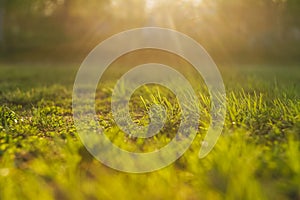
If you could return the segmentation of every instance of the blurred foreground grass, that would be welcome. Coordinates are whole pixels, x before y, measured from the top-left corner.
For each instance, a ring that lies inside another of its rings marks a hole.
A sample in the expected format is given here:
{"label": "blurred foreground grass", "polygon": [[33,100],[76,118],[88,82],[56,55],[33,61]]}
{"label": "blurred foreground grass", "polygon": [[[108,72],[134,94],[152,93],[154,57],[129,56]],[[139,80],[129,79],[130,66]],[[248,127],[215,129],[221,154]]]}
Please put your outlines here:
{"label": "blurred foreground grass", "polygon": [[[198,135],[189,150],[178,160],[170,166],[155,172],[143,174],[132,174],[122,173],[106,167],[89,155],[78,138],[72,119],[72,87],[77,68],[71,65],[51,65],[45,66],[21,64],[21,65],[1,64],[0,70],[0,199],[252,199],[300,199],[300,87],[300,66],[260,66],[222,67],[221,71],[227,89],[228,107],[224,131],[213,151],[204,159],[198,159],[198,152],[208,125],[207,112],[203,109]],[[115,144],[137,150],[141,150],[154,145],[160,146],[169,142],[176,130],[177,114],[171,116],[160,137],[144,140],[137,140],[121,133],[112,120],[109,109],[111,89],[109,85],[99,90],[100,97],[97,101],[100,123]],[[143,124],[145,105],[133,97],[132,117]],[[136,96],[142,96],[148,104],[158,99],[157,87],[149,87],[147,91],[143,90],[137,92]],[[175,103],[168,107],[174,112],[179,111]],[[168,100],[164,100],[163,104],[168,104]],[[163,91],[158,95],[164,95]]]}

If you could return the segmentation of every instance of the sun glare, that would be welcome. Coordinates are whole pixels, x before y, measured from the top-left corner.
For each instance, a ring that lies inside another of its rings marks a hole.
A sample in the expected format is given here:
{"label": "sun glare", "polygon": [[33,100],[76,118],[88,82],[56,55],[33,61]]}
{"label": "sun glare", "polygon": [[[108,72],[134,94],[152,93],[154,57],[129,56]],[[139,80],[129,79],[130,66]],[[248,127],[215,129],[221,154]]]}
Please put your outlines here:
{"label": "sun glare", "polygon": [[[146,0],[146,6],[147,10],[152,10],[159,2],[159,0]],[[181,0],[182,3],[186,3],[191,4],[194,6],[198,6],[203,3],[203,0]]]}
{"label": "sun glare", "polygon": [[201,5],[199,4],[203,3],[203,0],[182,0],[182,2],[186,3],[190,3],[196,6]]}
{"label": "sun glare", "polygon": [[147,10],[152,10],[155,5],[157,2],[157,0],[146,0],[146,6]]}

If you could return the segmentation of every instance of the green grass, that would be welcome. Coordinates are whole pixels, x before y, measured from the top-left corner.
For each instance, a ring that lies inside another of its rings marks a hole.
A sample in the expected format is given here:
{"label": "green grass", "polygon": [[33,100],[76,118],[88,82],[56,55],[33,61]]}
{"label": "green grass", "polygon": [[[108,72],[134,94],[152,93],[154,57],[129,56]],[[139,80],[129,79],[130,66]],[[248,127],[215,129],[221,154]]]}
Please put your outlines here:
{"label": "green grass", "polygon": [[[213,151],[205,158],[200,160],[198,157],[201,141],[204,137],[208,126],[210,117],[208,113],[209,99],[201,89],[196,90],[200,100],[201,114],[199,133],[188,151],[173,164],[158,171],[142,174],[129,174],[116,171],[105,166],[96,160],[86,151],[78,137],[72,119],[72,88],[77,68],[71,65],[7,65],[1,64],[0,70],[0,199],[144,199],[263,199],[300,199],[300,83],[300,66],[246,66],[224,67],[220,69],[227,89],[227,114],[223,133]],[[96,108],[100,123],[105,128],[106,133],[115,144],[125,149],[135,151],[151,151],[165,145],[175,136],[180,120],[180,110],[172,95],[164,88],[156,86],[144,87],[135,92],[130,105],[132,118],[136,123],[144,125],[148,123],[147,110],[152,103],[162,103],[168,110],[167,122],[161,133],[150,139],[135,139],[121,132],[113,121],[110,111],[110,97],[112,84],[108,82],[97,93]]]}

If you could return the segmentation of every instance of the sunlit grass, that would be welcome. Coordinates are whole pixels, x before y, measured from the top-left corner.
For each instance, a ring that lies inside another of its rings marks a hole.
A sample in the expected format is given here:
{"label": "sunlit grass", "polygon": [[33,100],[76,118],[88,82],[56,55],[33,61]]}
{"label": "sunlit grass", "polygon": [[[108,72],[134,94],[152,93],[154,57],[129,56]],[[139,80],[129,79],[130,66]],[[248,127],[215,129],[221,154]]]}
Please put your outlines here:
{"label": "sunlit grass", "polygon": [[[300,129],[299,73],[296,67],[287,68],[273,67],[221,68],[227,90],[228,109],[223,133],[213,151],[206,158],[199,160],[198,155],[201,143],[209,124],[209,99],[203,92],[197,92],[200,101],[201,113],[198,135],[190,148],[181,158],[171,165],[158,171],[144,174],[127,174],[110,169],[93,158],[85,149],[79,139],[73,124],[71,107],[72,87],[75,69],[71,67],[64,68],[56,67],[28,67],[20,68],[13,66],[2,66],[0,70],[1,74],[0,85],[0,199],[250,199],[300,199],[300,167],[299,163],[300,151],[299,133]],[[138,124],[148,124],[148,117],[146,112],[151,104],[163,104],[169,112],[167,122],[163,132],[156,137],[143,140],[132,138],[120,131],[111,118],[110,107],[111,86],[100,89],[96,108],[100,122],[113,142],[122,147],[137,151],[149,151],[167,144],[175,135],[180,117],[180,111],[176,102],[172,101],[172,94],[163,88],[149,86],[140,88],[131,99],[131,116]]]}

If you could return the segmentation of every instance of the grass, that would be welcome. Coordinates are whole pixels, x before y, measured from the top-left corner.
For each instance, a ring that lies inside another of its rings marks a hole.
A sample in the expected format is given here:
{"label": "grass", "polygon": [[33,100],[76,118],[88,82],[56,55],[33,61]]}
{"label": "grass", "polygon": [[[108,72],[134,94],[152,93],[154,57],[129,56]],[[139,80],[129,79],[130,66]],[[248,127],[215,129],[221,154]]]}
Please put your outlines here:
{"label": "grass", "polygon": [[[209,99],[203,92],[197,91],[200,100],[201,116],[198,133],[191,147],[182,157],[169,166],[158,171],[144,174],[129,174],[116,171],[105,166],[96,160],[86,151],[78,137],[72,118],[72,87],[77,68],[71,65],[51,65],[45,66],[33,65],[1,64],[0,70],[0,199],[198,199],[300,199],[300,93],[300,79],[299,66],[258,66],[224,67],[220,69],[227,89],[228,108],[223,133],[213,151],[206,158],[199,160],[198,155],[200,145],[208,127],[210,117],[208,113]],[[135,122],[142,125],[147,124],[149,119],[145,111],[154,103],[164,105],[167,109],[167,122],[160,134],[148,139],[136,139],[125,134],[115,125],[110,112],[110,97],[112,84],[107,82],[104,87],[98,89],[96,107],[100,123],[105,128],[106,133],[115,144],[125,149],[135,151],[151,151],[165,145],[175,136],[180,120],[180,110],[171,93],[164,88],[153,85],[141,88],[134,93],[130,106],[131,116]]]}

